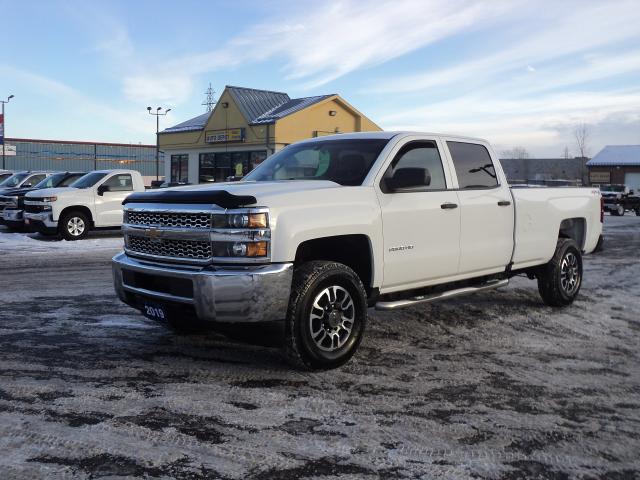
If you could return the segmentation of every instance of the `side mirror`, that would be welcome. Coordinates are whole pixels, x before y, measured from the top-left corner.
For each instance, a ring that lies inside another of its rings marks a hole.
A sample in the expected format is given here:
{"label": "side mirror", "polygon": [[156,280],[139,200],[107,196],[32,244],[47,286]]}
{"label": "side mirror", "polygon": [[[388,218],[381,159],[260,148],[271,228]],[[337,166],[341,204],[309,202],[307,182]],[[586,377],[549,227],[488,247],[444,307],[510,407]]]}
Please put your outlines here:
{"label": "side mirror", "polygon": [[401,168],[395,171],[392,177],[388,178],[386,181],[387,188],[391,191],[398,191],[414,189],[429,186],[431,182],[431,178],[429,170],[425,168]]}
{"label": "side mirror", "polygon": [[108,192],[110,191],[110,187],[107,185],[103,185],[105,184],[98,186],[97,193],[100,197],[101,196],[106,192]]}
{"label": "side mirror", "polygon": [[629,195],[634,195],[634,193],[635,195],[634,190],[630,190],[629,193]]}

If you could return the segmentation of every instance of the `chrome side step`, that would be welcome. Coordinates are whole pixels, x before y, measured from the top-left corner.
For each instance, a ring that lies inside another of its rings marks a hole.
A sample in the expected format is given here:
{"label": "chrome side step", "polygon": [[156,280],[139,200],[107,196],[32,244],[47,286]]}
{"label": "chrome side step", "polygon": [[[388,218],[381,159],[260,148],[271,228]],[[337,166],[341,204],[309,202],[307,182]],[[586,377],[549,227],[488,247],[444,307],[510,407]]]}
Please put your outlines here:
{"label": "chrome side step", "polygon": [[507,278],[502,280],[494,280],[472,287],[467,287],[446,291],[430,295],[422,295],[406,299],[384,302],[378,302],[374,305],[376,310],[392,310],[423,303],[428,303],[484,291],[506,286],[508,285],[509,281]]}

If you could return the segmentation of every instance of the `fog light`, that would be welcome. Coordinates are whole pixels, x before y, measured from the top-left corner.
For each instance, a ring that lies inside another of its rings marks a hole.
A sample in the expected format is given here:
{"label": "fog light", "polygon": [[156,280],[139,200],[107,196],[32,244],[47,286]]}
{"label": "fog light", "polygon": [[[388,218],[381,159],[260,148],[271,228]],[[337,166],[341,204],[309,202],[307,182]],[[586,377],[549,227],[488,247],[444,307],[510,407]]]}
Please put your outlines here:
{"label": "fog light", "polygon": [[234,256],[246,256],[247,254],[247,245],[242,243],[235,243],[232,247],[232,251]]}

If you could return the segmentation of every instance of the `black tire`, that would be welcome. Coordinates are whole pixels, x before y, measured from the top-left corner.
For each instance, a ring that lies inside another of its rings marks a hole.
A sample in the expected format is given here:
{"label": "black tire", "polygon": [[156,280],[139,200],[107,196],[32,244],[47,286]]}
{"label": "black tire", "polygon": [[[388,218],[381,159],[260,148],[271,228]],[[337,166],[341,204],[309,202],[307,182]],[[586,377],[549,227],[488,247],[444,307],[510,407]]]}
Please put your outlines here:
{"label": "black tire", "polygon": [[[358,275],[350,268],[340,263],[327,261],[313,261],[302,264],[295,269],[292,289],[285,327],[285,354],[294,365],[300,368],[314,370],[327,370],[344,365],[354,354],[363,338],[367,317],[367,303],[365,289]],[[325,308],[314,307],[314,303],[318,306]],[[314,340],[313,332],[317,333]]]}
{"label": "black tire", "polygon": [[537,274],[539,292],[545,304],[554,307],[559,307],[566,306],[572,303],[578,294],[581,287],[583,271],[582,256],[579,248],[574,240],[566,238],[558,239],[556,250],[552,259],[545,265],[540,268]]}
{"label": "black tire", "polygon": [[621,205],[617,205],[615,209],[616,210],[611,210],[611,214],[615,216],[624,216],[625,212],[625,210],[623,206]]}
{"label": "black tire", "polygon": [[58,227],[59,233],[63,239],[70,241],[80,240],[86,238],[91,228],[91,224],[87,215],[79,211],[71,211],[64,214],[60,220]]}
{"label": "black tire", "polygon": [[640,216],[640,208],[636,208],[635,210],[635,214],[636,216]]}

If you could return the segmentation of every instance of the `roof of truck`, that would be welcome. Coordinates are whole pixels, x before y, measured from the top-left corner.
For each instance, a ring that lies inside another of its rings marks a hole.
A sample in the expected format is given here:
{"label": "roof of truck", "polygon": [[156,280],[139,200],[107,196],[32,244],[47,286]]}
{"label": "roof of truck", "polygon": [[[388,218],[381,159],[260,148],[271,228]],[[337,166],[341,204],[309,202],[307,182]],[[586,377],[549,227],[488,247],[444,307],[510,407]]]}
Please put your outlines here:
{"label": "roof of truck", "polygon": [[312,138],[304,141],[320,141],[324,139],[376,139],[381,139],[388,140],[397,136],[406,136],[415,135],[431,137],[448,137],[458,139],[463,139],[475,141],[486,142],[486,140],[480,138],[464,136],[453,134],[427,132],[405,131],[378,131],[374,132],[366,132],[340,133],[333,135]]}

